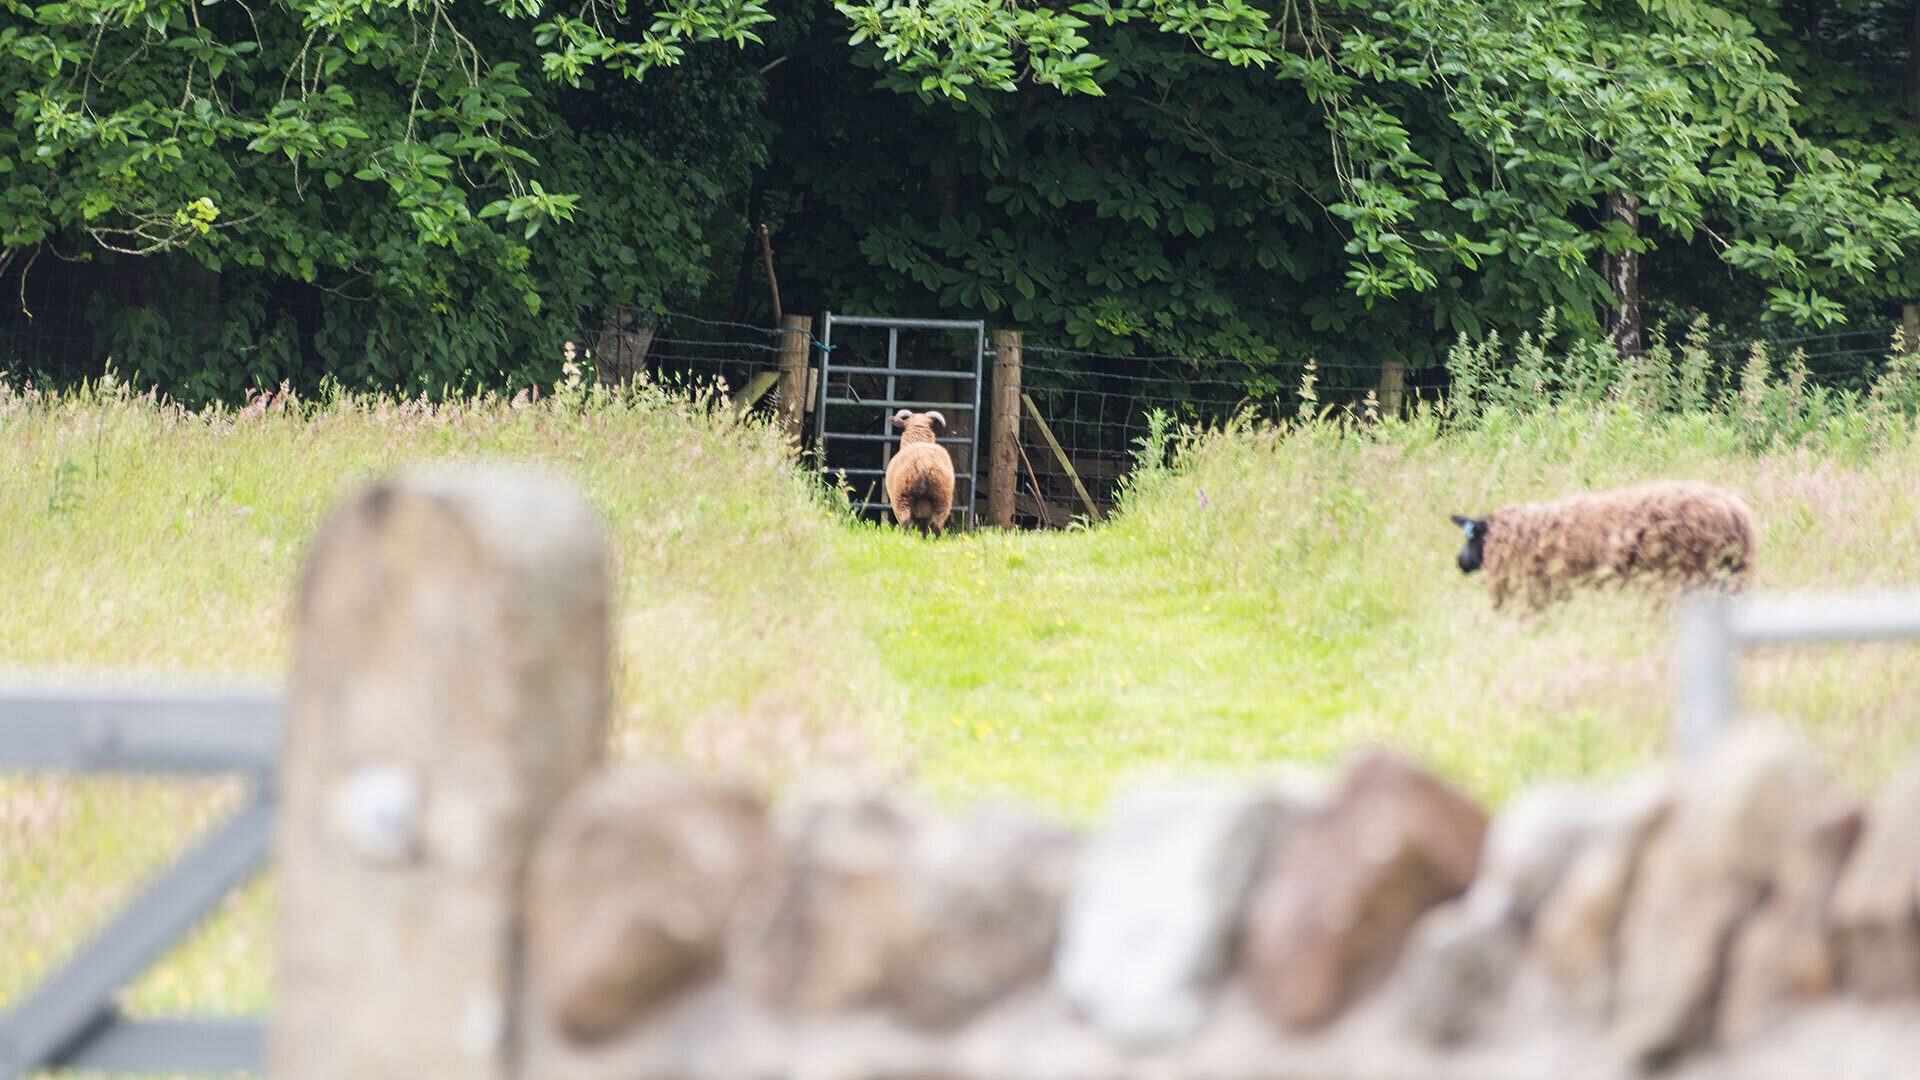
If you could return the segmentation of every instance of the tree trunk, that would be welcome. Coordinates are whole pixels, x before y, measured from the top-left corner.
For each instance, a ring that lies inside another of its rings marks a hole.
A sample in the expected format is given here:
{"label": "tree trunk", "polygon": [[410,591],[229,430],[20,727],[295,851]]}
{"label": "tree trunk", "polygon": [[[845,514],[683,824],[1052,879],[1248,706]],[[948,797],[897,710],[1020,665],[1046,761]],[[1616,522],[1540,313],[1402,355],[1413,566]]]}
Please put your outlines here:
{"label": "tree trunk", "polygon": [[[1605,275],[1615,303],[1607,319],[1609,334],[1621,356],[1637,356],[1642,347],[1639,275],[1639,253],[1631,246],[1619,253],[1605,257]],[[1640,198],[1623,192],[1612,192],[1607,196],[1606,217],[1623,225],[1632,241],[1638,239]]]}
{"label": "tree trunk", "polygon": [[1823,24],[1824,0],[1804,0],[1803,9],[1806,26],[1808,52],[1813,56],[1824,57]]}
{"label": "tree trunk", "polygon": [[642,373],[657,323],[650,315],[643,316],[627,304],[614,304],[603,309],[603,321],[592,342],[600,381],[615,385],[623,385]]}

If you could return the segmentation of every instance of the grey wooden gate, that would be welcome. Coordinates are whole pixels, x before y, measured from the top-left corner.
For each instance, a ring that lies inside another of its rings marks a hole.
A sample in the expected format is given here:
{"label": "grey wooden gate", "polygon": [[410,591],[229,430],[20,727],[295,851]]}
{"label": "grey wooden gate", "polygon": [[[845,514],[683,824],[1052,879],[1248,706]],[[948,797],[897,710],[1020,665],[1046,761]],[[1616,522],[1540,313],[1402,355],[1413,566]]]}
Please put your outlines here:
{"label": "grey wooden gate", "polygon": [[[970,528],[976,524],[982,379],[986,352],[985,321],[845,316],[829,312],[824,315],[816,424],[816,448],[822,469],[829,474],[843,473],[852,480],[862,511],[888,509],[879,484],[898,435],[889,423],[898,408],[942,411],[948,424],[938,443],[965,448],[956,455],[955,515]],[[954,354],[955,365],[942,368],[903,366],[900,361],[901,332],[937,332],[971,340]],[[873,328],[885,331],[884,363],[876,354],[866,363],[853,356],[835,359],[837,351],[851,344],[846,334],[836,343],[835,328]],[[909,391],[915,384],[966,383],[970,392],[942,397],[917,396]]]}
{"label": "grey wooden gate", "polygon": [[115,1073],[263,1073],[265,1026],[256,1018],[188,1017],[134,1020],[119,1013],[114,995],[188,934],[229,894],[254,877],[268,861],[274,813],[274,772],[280,737],[280,698],[275,692],[197,692],[0,690],[0,771],[127,772],[184,775],[241,775],[251,783],[243,804],[156,878],[100,932],[0,1017],[0,1079],[56,1067]]}

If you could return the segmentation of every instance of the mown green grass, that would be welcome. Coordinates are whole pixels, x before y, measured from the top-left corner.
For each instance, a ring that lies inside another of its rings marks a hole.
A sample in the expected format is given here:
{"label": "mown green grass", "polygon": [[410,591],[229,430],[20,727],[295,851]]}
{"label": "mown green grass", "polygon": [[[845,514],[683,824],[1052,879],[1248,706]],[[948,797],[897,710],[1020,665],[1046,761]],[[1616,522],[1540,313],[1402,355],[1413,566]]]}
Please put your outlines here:
{"label": "mown green grass", "polygon": [[[1146,472],[1114,521],[1065,533],[968,535],[930,541],[851,521],[791,468],[773,432],[661,394],[514,409],[499,401],[446,406],[350,404],[254,419],[190,416],[113,394],[50,401],[0,393],[0,674],[121,672],[145,677],[278,679],[288,657],[289,600],[306,541],[326,511],[356,485],[414,462],[452,456],[534,458],[573,478],[603,514],[617,559],[616,753],[675,757],[774,783],[815,768],[865,767],[947,801],[1006,793],[1084,821],[1131,775],[1330,762],[1366,742],[1401,746],[1491,802],[1539,778],[1616,773],[1664,754],[1669,616],[1658,603],[1623,595],[1586,596],[1542,616],[1492,612],[1478,582],[1458,575],[1449,513],[1656,476],[1708,478],[1743,490],[1763,524],[1758,583],[1767,588],[1920,582],[1920,447],[1753,453],[1713,420],[1644,421],[1624,412],[1588,410],[1490,421],[1474,432],[1441,436],[1426,422],[1361,434],[1333,429],[1239,431],[1192,440],[1174,469]],[[11,1000],[234,796],[231,788],[150,781],[0,780],[0,1001]],[[1881,646],[1763,655],[1745,665],[1749,702],[1801,726],[1851,783],[1877,782],[1920,742],[1919,646]],[[236,898],[225,917],[144,980],[129,999],[135,1011],[258,1009],[270,995],[271,882]]]}

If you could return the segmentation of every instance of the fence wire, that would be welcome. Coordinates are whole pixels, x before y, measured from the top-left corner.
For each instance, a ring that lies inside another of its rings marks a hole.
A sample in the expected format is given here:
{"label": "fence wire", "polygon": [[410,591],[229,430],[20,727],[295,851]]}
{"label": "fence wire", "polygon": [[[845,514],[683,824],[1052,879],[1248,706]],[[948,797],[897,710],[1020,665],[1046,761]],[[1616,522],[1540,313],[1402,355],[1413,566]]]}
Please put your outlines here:
{"label": "fence wire", "polygon": [[[1026,398],[1019,424],[1020,445],[1015,513],[1018,524],[1060,526],[1077,517],[1101,517],[1112,510],[1138,454],[1159,425],[1219,426],[1239,417],[1272,422],[1299,415],[1304,401],[1303,385],[1309,379],[1316,406],[1362,409],[1369,393],[1380,393],[1381,365],[1214,355],[1124,355],[1103,353],[1030,339],[1022,348],[1021,379]],[[1438,368],[1402,370],[1398,398],[1403,401],[1438,390],[1445,378]]]}
{"label": "fence wire", "polygon": [[[1138,451],[1159,424],[1220,425],[1238,416],[1273,422],[1324,408],[1388,412],[1442,399],[1450,380],[1443,362],[1404,368],[1293,357],[1217,355],[1128,355],[1090,350],[1031,336],[1023,342],[1015,517],[1027,525],[1058,526],[1080,516],[1102,516],[1113,508]],[[567,354],[584,359],[602,382],[622,382],[636,378],[698,392],[720,392],[739,409],[773,415],[782,408],[778,375],[784,333],[778,328],[677,312],[658,313],[617,308],[584,317]],[[1884,325],[1822,333],[1706,341],[1714,386],[1735,387],[1754,345],[1766,346],[1770,371],[1777,379],[1793,363],[1803,365],[1811,385],[1865,393],[1891,353],[1895,327]],[[41,305],[29,319],[16,312],[0,315],[0,371],[71,378],[93,376],[105,367],[96,311]],[[818,341],[806,341],[812,370],[818,369]],[[1666,346],[1677,355],[1684,341],[1672,337]],[[806,413],[818,388],[810,380]],[[978,431],[992,430],[985,416]]]}

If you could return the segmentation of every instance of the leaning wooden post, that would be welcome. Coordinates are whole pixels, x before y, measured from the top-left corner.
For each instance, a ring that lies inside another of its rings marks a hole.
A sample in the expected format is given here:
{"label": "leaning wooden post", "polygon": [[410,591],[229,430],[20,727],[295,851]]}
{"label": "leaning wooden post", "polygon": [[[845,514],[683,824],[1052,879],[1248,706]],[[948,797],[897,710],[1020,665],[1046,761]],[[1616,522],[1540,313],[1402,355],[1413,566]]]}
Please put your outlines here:
{"label": "leaning wooden post", "polygon": [[778,345],[780,373],[779,390],[783,424],[790,443],[797,447],[801,443],[807,406],[806,388],[809,363],[809,347],[812,341],[812,316],[789,314],[782,319]]}
{"label": "leaning wooden post", "polygon": [[593,510],[568,485],[535,470],[488,466],[429,470],[359,494],[334,513],[319,532],[300,588],[281,780],[276,1010],[269,1042],[269,1073],[277,1080],[337,1080],[344,1077],[430,1077],[436,1080],[508,1080],[514,1070],[521,884],[531,846],[552,805],[599,759],[605,739],[609,665],[608,556]]}
{"label": "leaning wooden post", "polygon": [[1015,508],[1021,408],[1021,367],[1022,333],[1016,330],[994,330],[991,337],[994,358],[992,369],[992,424],[989,451],[990,468],[987,513],[989,525],[1002,528],[1012,527]]}

